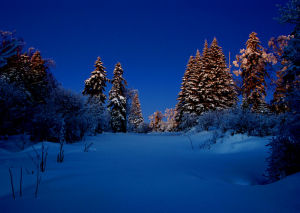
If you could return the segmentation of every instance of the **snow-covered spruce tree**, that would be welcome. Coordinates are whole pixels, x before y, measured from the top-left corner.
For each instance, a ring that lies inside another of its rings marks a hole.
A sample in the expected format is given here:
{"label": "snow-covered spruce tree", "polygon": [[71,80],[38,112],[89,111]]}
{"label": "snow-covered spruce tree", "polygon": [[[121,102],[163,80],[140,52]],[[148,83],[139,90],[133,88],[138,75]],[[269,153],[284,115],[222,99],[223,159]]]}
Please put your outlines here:
{"label": "snow-covered spruce tree", "polygon": [[181,90],[178,95],[178,99],[177,97],[178,102],[176,106],[176,110],[177,112],[176,117],[176,121],[179,123],[181,123],[182,118],[183,114],[188,112],[187,107],[188,106],[186,102],[188,98],[189,94],[187,90],[187,85],[192,72],[193,72],[194,64],[195,60],[193,56],[190,56],[189,61],[188,61],[186,70],[182,79],[181,88],[180,88]]}
{"label": "snow-covered spruce tree", "polygon": [[186,120],[190,117],[193,117],[201,114],[202,108],[199,109],[199,86],[200,78],[202,70],[202,58],[199,50],[197,50],[195,57],[191,56],[188,62],[186,70],[182,80],[181,90],[178,96],[178,102],[175,108],[176,115],[176,125],[180,131],[183,127],[180,123],[187,123],[182,119]]}
{"label": "snow-covered spruce tree", "polygon": [[197,88],[197,94],[198,100],[196,105],[197,111],[197,115],[200,115],[208,109],[208,105],[206,102],[207,97],[206,84],[209,80],[210,79],[208,79],[211,68],[210,55],[210,49],[208,46],[207,40],[205,40],[204,46],[202,54],[202,65],[201,69],[198,73],[200,74],[196,77],[198,77]]}
{"label": "snow-covered spruce tree", "polygon": [[136,92],[132,99],[130,110],[128,118],[129,125],[130,125],[133,131],[137,131],[140,126],[144,123],[144,120],[142,114],[140,102],[138,95],[138,93]]}
{"label": "snow-covered spruce tree", "polygon": [[16,55],[11,56],[13,57],[8,58],[5,66],[1,67],[0,68],[0,78],[4,79],[9,83],[13,83],[20,88],[21,88],[28,93],[28,97],[31,93],[26,89],[26,85],[27,81],[25,77],[25,74],[30,71],[30,58],[28,55],[24,54],[18,55],[20,54]]}
{"label": "snow-covered spruce tree", "polygon": [[171,109],[167,108],[165,111],[164,117],[166,118],[166,122],[164,122],[164,131],[168,132],[175,131],[176,127],[177,127],[177,123],[175,118],[177,113],[175,109],[169,108]]}
{"label": "snow-covered spruce tree", "polygon": [[246,43],[246,49],[243,49],[240,51],[241,55],[236,55],[236,61],[234,61],[234,65],[241,68],[240,74],[242,78],[242,86],[241,90],[243,98],[243,102],[242,104],[244,108],[252,108],[250,109],[256,112],[259,112],[259,108],[265,104],[266,88],[266,83],[265,79],[268,75],[266,70],[267,56],[260,43],[260,41],[255,32],[253,32],[249,35],[249,39]]}
{"label": "snow-covered spruce tree", "polygon": [[23,53],[22,49],[23,43],[21,39],[16,39],[13,33],[0,31],[0,77],[4,79],[9,83],[13,83],[21,89],[22,88],[26,93],[31,101],[35,104],[42,102],[43,104],[46,94],[47,96],[49,92],[50,82],[52,85],[53,81],[50,78],[50,74],[48,70],[52,62],[51,60],[45,59],[42,58],[40,52],[31,48],[28,49],[28,51]]}
{"label": "snow-covered spruce tree", "polygon": [[198,108],[199,101],[199,96],[198,91],[199,93],[199,86],[200,78],[202,70],[202,58],[200,54],[199,50],[197,50],[192,69],[191,70],[186,86],[186,94],[184,107],[185,111],[183,112],[191,114],[200,115],[202,110]]}
{"label": "snow-covered spruce tree", "polygon": [[102,118],[105,112],[104,110],[104,106],[103,105],[105,104],[106,96],[104,93],[107,81],[108,81],[106,72],[100,57],[97,57],[97,59],[94,66],[95,70],[91,72],[91,77],[86,80],[85,81],[85,87],[82,93],[88,96],[89,111],[96,116],[96,122],[95,131],[99,133],[103,132],[103,118]]}
{"label": "snow-covered spruce tree", "polygon": [[281,7],[280,11],[281,15],[280,20],[281,22],[296,25],[293,31],[291,34],[291,38],[288,43],[288,46],[284,49],[283,58],[287,61],[286,66],[287,68],[283,76],[283,84],[287,86],[287,91],[286,95],[288,104],[291,109],[291,111],[299,113],[300,87],[300,54],[299,56],[300,50],[300,0],[290,0],[285,7]]}
{"label": "snow-covered spruce tree", "polygon": [[289,109],[286,99],[287,91],[288,93],[288,88],[290,88],[285,82],[283,78],[288,67],[287,66],[288,61],[283,57],[284,51],[284,50],[288,44],[288,42],[291,38],[291,36],[286,36],[282,35],[275,38],[274,37],[269,40],[268,45],[272,50],[271,57],[272,55],[273,64],[277,64],[279,61],[280,63],[279,67],[274,67],[277,69],[276,74],[276,80],[274,81],[275,87],[276,85],[275,91],[273,95],[273,99],[271,101],[271,108],[272,112],[279,113],[283,113],[288,111]]}
{"label": "snow-covered spruce tree", "polygon": [[225,57],[221,47],[218,46],[217,40],[215,37],[209,49],[207,51],[207,47],[205,47],[203,57],[203,69],[200,76],[199,89],[199,98],[200,100],[197,109],[201,110],[201,113],[206,111],[226,109],[235,105],[237,99],[237,95],[232,77],[226,65]]}
{"label": "snow-covered spruce tree", "polygon": [[106,97],[104,93],[106,85],[107,80],[108,81],[106,72],[100,57],[97,57],[97,59],[94,66],[95,70],[91,72],[91,77],[86,80],[85,81],[85,87],[82,93],[89,96],[89,100],[90,99],[94,101],[97,101],[100,106],[101,106],[105,103]]}
{"label": "snow-covered spruce tree", "polygon": [[183,117],[187,118],[196,115],[200,115],[204,112],[211,110],[225,109],[231,107],[236,103],[237,95],[232,77],[227,68],[224,54],[223,53],[221,47],[218,46],[216,38],[212,42],[210,49],[206,40],[205,41],[202,58],[199,51],[197,50],[196,56],[190,58],[183,80],[181,90],[178,99],[179,101],[176,107],[177,114],[176,119],[180,128]]}
{"label": "snow-covered spruce tree", "polygon": [[180,125],[185,114],[198,115],[200,114],[200,110],[196,108],[199,102],[198,92],[199,88],[199,77],[201,72],[202,66],[202,58],[200,53],[198,49],[195,57],[191,56],[188,62],[186,70],[182,80],[182,83],[181,90],[178,96],[178,102],[176,106],[176,120],[178,125]]}
{"label": "snow-covered spruce tree", "polygon": [[131,112],[132,101],[135,95],[138,91],[134,89],[130,88],[126,88],[125,90],[126,106],[126,119],[127,123],[126,125],[127,127],[127,131],[133,131],[133,128],[129,121],[130,112]]}
{"label": "snow-covered spruce tree", "polygon": [[149,116],[150,123],[149,126],[152,130],[152,131],[159,132],[164,131],[162,130],[163,128],[163,122],[162,120],[164,116],[163,116],[162,112],[158,111],[154,112],[151,116]]}
{"label": "snow-covered spruce tree", "polygon": [[[196,57],[195,55],[194,71],[193,75],[191,79],[193,82],[193,79],[196,84],[195,87],[191,90],[192,92],[192,100],[194,105],[195,103],[195,111],[196,115],[200,115],[203,111],[203,108],[201,104],[200,105],[201,99],[200,95],[199,97],[199,92],[201,89],[201,80],[203,76],[203,56],[201,56],[199,51],[197,48]],[[206,40],[204,45],[205,47],[207,44]],[[194,80],[193,78],[194,76]]]}
{"label": "snow-covered spruce tree", "polygon": [[38,50],[36,51],[35,51],[31,57],[30,64],[30,72],[26,72],[27,88],[31,93],[32,98],[36,101],[39,102],[45,102],[45,97],[47,92],[46,90],[48,82],[47,81],[47,71],[48,67],[46,64],[46,60],[42,59],[40,52]]}
{"label": "snow-covered spruce tree", "polygon": [[28,94],[28,98],[35,104],[40,103],[44,103],[47,95],[49,95],[49,90],[50,84],[52,85],[54,79],[50,79],[50,75],[51,75],[48,71],[50,66],[52,62],[51,60],[43,59],[39,51],[33,51],[31,47],[28,51],[23,54],[19,53],[7,59],[7,64],[0,68],[0,76],[8,81],[8,82],[13,83],[24,90]]}
{"label": "snow-covered spruce tree", "polygon": [[108,106],[110,111],[111,117],[111,121],[110,121],[113,132],[126,132],[126,100],[125,87],[127,84],[126,80],[123,77],[123,70],[120,63],[117,63],[113,72],[113,79],[111,80],[112,86],[112,87],[109,93],[109,102]]}

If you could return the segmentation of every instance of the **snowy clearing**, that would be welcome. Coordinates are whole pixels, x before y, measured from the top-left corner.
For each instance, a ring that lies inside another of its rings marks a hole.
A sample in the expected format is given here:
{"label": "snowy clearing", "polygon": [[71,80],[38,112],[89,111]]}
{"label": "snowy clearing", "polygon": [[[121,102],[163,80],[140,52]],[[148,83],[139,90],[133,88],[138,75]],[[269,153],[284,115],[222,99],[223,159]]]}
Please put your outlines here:
{"label": "snowy clearing", "polygon": [[[249,137],[244,135],[227,135],[209,147],[202,145],[212,138],[212,132],[202,132],[191,136],[166,134],[117,134],[105,133],[94,137],[90,137],[85,140],[94,143],[88,152],[83,152],[84,146],[83,142],[65,145],[65,161],[59,165],[56,160],[60,144],[50,143],[44,143],[48,148],[48,154],[46,172],[42,174],[42,178],[37,200],[34,196],[36,175],[31,173],[35,168],[29,155],[34,156],[33,148],[29,147],[19,152],[11,152],[6,149],[0,148],[0,212],[111,212],[217,212],[300,212],[300,173],[295,174],[273,184],[262,185],[265,181],[263,174],[266,167],[266,159],[268,152],[266,145],[270,138]],[[16,200],[12,199],[9,171],[10,166],[12,169],[16,196]],[[23,197],[19,198],[19,175],[21,166],[23,170]],[[9,141],[0,141],[0,147],[5,147],[4,143],[13,142]],[[34,147],[39,151],[42,145],[38,144]]]}

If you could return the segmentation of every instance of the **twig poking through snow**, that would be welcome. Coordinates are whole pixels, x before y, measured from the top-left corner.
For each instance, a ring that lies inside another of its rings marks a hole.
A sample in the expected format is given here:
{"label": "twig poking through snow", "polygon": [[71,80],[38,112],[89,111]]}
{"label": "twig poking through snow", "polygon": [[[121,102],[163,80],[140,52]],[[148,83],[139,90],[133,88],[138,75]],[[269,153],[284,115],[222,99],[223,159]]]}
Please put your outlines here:
{"label": "twig poking through snow", "polygon": [[39,186],[39,185],[41,181],[40,170],[37,166],[37,171],[36,176],[37,180],[36,178],[36,185],[35,194],[35,198],[37,198]]}
{"label": "twig poking through snow", "polygon": [[46,166],[46,162],[48,154],[48,147],[45,148],[44,143],[42,143],[41,152],[41,156],[35,148],[33,145],[32,148],[34,151],[36,155],[36,158],[33,158],[29,153],[28,155],[30,159],[31,159],[33,163],[36,168],[36,181],[35,194],[35,198],[37,198],[39,186],[41,181],[41,173],[39,172],[45,172]]}
{"label": "twig poking through snow", "polygon": [[58,163],[62,163],[64,159],[64,152],[63,148],[65,140],[65,122],[66,121],[62,120],[62,124],[60,132],[59,141],[60,145],[60,149],[58,154],[57,157],[57,161]]}
{"label": "twig poking through snow", "polygon": [[90,148],[93,144],[93,142],[89,143],[85,142],[84,145],[84,152],[88,152]]}
{"label": "twig poking through snow", "polygon": [[194,150],[193,142],[192,141],[189,135],[186,135],[190,142],[192,150]]}
{"label": "twig poking through snow", "polygon": [[21,166],[20,173],[20,193],[19,191],[20,197],[22,197],[22,185],[23,175],[22,168]]}
{"label": "twig poking through snow", "polygon": [[60,143],[60,148],[59,152],[57,156],[57,161],[58,163],[62,163],[64,159],[64,152],[63,147],[64,143],[62,140]]}
{"label": "twig poking through snow", "polygon": [[46,168],[47,157],[48,153],[48,146],[45,150],[44,143],[42,143],[42,151],[41,149],[42,155],[40,164],[40,168],[41,172],[44,172]]}
{"label": "twig poking through snow", "polygon": [[9,168],[10,178],[12,191],[12,195],[14,200],[15,200],[15,195],[13,181],[13,177],[12,173],[11,168]]}

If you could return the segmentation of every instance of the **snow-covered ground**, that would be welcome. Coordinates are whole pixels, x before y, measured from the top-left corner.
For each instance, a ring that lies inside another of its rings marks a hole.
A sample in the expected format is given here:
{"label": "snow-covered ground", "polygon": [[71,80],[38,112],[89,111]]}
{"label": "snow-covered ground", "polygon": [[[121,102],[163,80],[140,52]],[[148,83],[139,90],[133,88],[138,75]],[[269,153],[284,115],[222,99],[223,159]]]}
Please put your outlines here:
{"label": "snow-covered ground", "polygon": [[[94,137],[90,137],[85,140],[94,143],[88,152],[83,152],[84,142],[65,145],[65,161],[59,165],[56,160],[60,144],[44,143],[48,148],[48,155],[46,172],[42,174],[42,178],[37,199],[34,195],[36,175],[31,173],[35,168],[29,155],[34,156],[34,151],[30,146],[23,151],[15,152],[8,151],[13,145],[13,140],[0,141],[0,150],[0,213],[13,212],[73,212],[121,212],[140,213],[155,212],[159,213],[168,212],[172,213],[177,212],[189,213],[196,212],[269,212],[273,213],[294,212],[300,212],[300,173],[288,177],[276,183],[264,185],[265,179],[263,175],[266,165],[265,159],[268,155],[268,148],[265,146],[270,138],[248,137],[244,135],[226,136],[210,146],[205,145],[213,138],[213,132],[203,132],[191,136],[166,134],[117,134],[105,133]],[[12,200],[10,180],[8,168],[12,167],[16,196],[16,200]],[[23,196],[19,198],[19,175],[21,166],[23,170]],[[41,147],[41,143],[34,146],[38,152]]]}

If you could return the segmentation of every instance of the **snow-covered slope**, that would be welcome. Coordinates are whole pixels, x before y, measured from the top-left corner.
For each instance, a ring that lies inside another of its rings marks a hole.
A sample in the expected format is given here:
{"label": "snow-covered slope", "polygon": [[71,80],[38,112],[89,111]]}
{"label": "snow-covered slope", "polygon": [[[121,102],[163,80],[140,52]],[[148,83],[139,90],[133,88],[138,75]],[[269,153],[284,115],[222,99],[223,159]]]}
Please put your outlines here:
{"label": "snow-covered slope", "polygon": [[[111,134],[107,133],[86,139],[94,143],[89,152],[83,152],[83,142],[65,146],[65,161],[61,164],[56,163],[56,158],[59,148],[59,144],[45,143],[49,150],[46,172],[42,174],[42,179],[37,200],[34,198],[35,182],[34,166],[28,155],[35,155],[31,147],[19,152],[10,152],[0,148],[0,212],[131,212],[171,212],[185,212],[189,213],[200,212],[300,212],[300,173],[293,175],[273,184],[262,185],[265,180],[263,176],[266,165],[265,159],[268,154],[267,145],[269,138],[248,137],[243,135],[226,136],[210,147],[204,146],[213,136],[211,132],[204,132],[187,137],[183,135],[135,134]],[[23,198],[18,197],[18,187],[20,167],[25,170],[24,175]],[[12,200],[8,167],[12,167],[17,199]],[[41,144],[37,144],[35,149],[40,150]]]}

